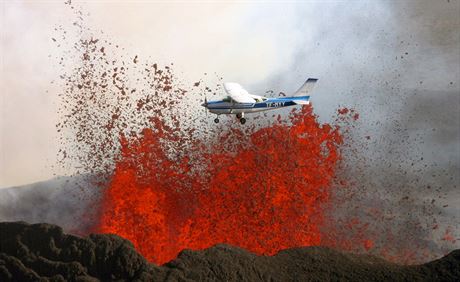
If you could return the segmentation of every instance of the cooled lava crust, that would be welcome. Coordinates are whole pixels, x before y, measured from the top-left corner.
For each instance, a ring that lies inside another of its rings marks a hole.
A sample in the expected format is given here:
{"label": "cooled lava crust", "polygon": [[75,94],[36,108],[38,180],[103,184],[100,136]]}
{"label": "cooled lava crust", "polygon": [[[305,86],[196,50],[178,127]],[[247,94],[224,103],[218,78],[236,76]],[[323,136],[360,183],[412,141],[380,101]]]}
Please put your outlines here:
{"label": "cooled lava crust", "polygon": [[116,235],[93,234],[83,238],[63,233],[62,227],[48,224],[28,224],[24,222],[0,222],[0,281],[175,281],[356,281],[460,281],[460,250],[456,250],[442,258],[422,265],[406,266],[390,263],[372,256],[347,254],[323,247],[303,247],[284,250],[273,256],[259,256],[237,247],[221,244],[201,251],[183,250],[177,258],[161,266],[151,264],[135,250],[130,242]]}

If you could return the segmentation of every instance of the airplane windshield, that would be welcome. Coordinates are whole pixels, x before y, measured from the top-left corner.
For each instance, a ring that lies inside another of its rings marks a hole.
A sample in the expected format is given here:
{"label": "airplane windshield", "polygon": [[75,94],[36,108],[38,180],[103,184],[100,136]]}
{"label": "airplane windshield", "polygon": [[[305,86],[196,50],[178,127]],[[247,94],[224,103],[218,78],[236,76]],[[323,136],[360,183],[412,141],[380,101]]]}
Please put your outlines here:
{"label": "airplane windshield", "polygon": [[254,99],[257,101],[255,102],[260,102],[265,101],[268,99],[265,97],[258,97]]}
{"label": "airplane windshield", "polygon": [[221,101],[226,102],[231,102],[231,98],[232,97],[228,96],[226,97]]}

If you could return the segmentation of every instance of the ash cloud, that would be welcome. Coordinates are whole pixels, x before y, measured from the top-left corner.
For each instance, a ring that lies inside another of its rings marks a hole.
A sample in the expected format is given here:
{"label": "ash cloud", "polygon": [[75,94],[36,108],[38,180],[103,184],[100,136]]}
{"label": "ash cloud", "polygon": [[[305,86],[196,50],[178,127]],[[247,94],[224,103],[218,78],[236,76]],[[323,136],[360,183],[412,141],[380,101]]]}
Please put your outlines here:
{"label": "ash cloud", "polygon": [[0,221],[26,221],[30,223],[40,223],[45,222],[59,225],[67,231],[76,234],[88,234],[95,222],[99,201],[102,191],[95,184],[95,179],[87,175],[81,175],[70,177],[58,177],[50,180],[22,186],[0,189]]}
{"label": "ash cloud", "polygon": [[[400,247],[415,245],[426,248],[438,255],[460,245],[460,214],[457,208],[460,202],[459,184],[460,156],[460,65],[460,36],[459,1],[392,1],[379,4],[380,8],[370,9],[368,14],[350,13],[350,9],[344,6],[343,15],[337,20],[349,23],[344,27],[337,27],[337,31],[325,32],[316,36],[318,50],[311,53],[300,52],[292,69],[304,68],[311,59],[318,68],[318,73],[323,73],[331,84],[322,87],[314,98],[315,105],[335,105],[340,104],[356,108],[362,116],[352,135],[354,142],[354,151],[348,152],[348,159],[343,172],[352,184],[348,191],[338,193],[339,202],[341,196],[349,199],[336,211],[345,218],[357,218],[369,225],[367,232],[375,232],[377,239],[390,230]],[[323,116],[329,109],[317,107],[314,109]],[[379,208],[379,214],[372,213],[373,208]],[[337,49],[337,42],[341,42],[343,48]],[[366,141],[365,136],[369,136],[370,140]],[[351,197],[345,193],[354,193]]]}

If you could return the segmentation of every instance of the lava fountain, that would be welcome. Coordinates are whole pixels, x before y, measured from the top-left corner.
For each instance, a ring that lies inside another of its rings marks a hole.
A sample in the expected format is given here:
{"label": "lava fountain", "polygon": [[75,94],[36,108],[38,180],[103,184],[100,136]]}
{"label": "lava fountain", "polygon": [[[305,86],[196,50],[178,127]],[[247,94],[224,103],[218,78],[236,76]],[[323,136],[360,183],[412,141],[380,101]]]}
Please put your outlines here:
{"label": "lava fountain", "polygon": [[174,258],[183,248],[202,249],[218,243],[226,243],[242,247],[258,254],[273,254],[282,249],[298,246],[320,245],[321,241],[320,227],[324,221],[323,204],[328,201],[337,163],[340,159],[339,147],[343,140],[338,128],[327,124],[320,124],[309,106],[291,113],[289,124],[279,122],[271,126],[244,132],[238,129],[230,130],[217,136],[212,141],[194,140],[179,154],[173,155],[164,148],[178,140],[173,128],[165,126],[160,120],[152,120],[155,125],[154,129],[145,129],[139,138],[121,137],[121,156],[116,163],[113,177],[104,195],[98,232],[117,234],[133,242],[138,251],[151,261],[157,263],[164,263]]}

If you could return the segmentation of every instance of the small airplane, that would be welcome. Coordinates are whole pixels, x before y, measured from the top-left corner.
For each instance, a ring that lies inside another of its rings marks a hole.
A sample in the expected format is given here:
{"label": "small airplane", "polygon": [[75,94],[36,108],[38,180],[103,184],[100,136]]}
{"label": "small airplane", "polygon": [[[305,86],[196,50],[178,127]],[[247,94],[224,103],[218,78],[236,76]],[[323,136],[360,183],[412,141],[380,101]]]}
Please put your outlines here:
{"label": "small airplane", "polygon": [[209,110],[211,113],[218,114],[214,122],[219,124],[219,115],[224,114],[236,114],[236,116],[242,124],[246,124],[246,119],[244,117],[245,113],[251,113],[276,109],[284,107],[299,105],[305,105],[309,104],[310,94],[318,79],[312,78],[308,78],[304,84],[290,97],[269,98],[261,96],[250,94],[238,83],[228,82],[223,84],[225,90],[228,95],[227,97],[221,100],[209,101],[206,98],[202,106]]}

